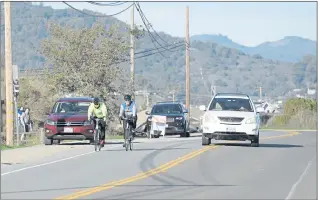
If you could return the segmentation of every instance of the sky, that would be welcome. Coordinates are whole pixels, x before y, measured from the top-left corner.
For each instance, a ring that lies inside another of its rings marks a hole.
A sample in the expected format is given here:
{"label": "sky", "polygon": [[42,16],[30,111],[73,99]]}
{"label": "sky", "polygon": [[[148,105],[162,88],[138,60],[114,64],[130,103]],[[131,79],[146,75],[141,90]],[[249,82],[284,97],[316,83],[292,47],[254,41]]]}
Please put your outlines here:
{"label": "sky", "polygon": [[[235,42],[247,46],[256,46],[262,43],[280,40],[287,36],[297,36],[312,40],[316,40],[317,36],[316,32],[317,28],[316,2],[140,2],[140,5],[145,15],[157,32],[164,32],[174,36],[185,37],[185,9],[188,4],[189,8],[189,28],[190,36],[198,34],[219,34],[226,35]],[[91,10],[100,12],[108,15],[116,13],[128,7],[130,3],[118,6],[99,6],[90,4],[86,2],[67,2],[72,6],[81,10],[85,8]],[[114,17],[120,20],[130,24],[130,9]],[[69,7],[61,2],[45,2],[44,5],[52,6],[52,8],[59,9]],[[142,26],[142,22],[137,11],[135,9],[135,23]]]}

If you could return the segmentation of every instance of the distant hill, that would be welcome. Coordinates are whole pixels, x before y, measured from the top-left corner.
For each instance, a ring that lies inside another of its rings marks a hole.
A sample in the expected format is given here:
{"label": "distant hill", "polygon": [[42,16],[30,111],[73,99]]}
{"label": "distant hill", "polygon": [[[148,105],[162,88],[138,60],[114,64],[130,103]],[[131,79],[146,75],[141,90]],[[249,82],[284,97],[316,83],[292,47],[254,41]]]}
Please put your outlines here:
{"label": "distant hill", "polygon": [[222,35],[212,35],[205,34],[201,35],[195,35],[191,37],[191,40],[197,40],[205,42],[210,41],[230,48],[234,48],[242,51],[246,53],[254,55],[254,54],[258,54],[265,58],[275,60],[294,62],[299,62],[304,56],[311,55],[316,55],[316,41],[294,36],[287,36],[280,40],[272,42],[266,42],[254,47],[249,47],[235,43],[231,39],[226,36]]}
{"label": "distant hill", "polygon": [[[311,84],[316,83],[317,79],[315,71],[316,67],[315,56],[306,57],[296,64],[282,61],[274,61],[270,59],[263,58],[263,56],[245,53],[244,50],[240,50],[240,45],[231,42],[225,37],[220,37],[223,41],[223,45],[208,40],[204,42],[200,41],[191,41],[190,61],[191,75],[191,99],[196,102],[204,100],[208,102],[210,97],[206,97],[210,92],[211,83],[216,86],[218,92],[243,92],[253,96],[258,96],[258,86],[263,87],[263,94],[269,96],[280,96],[297,87],[304,87],[308,82]],[[99,19],[82,14],[71,9],[61,9],[55,10],[48,6],[34,5],[28,2],[12,2],[12,40],[13,62],[21,68],[40,68],[44,66],[45,62],[45,58],[37,51],[41,40],[48,36],[47,29],[47,25],[51,20],[62,25],[70,25],[77,28],[84,27],[91,27],[93,23],[98,20],[108,26],[116,23],[123,29],[129,25],[112,17],[103,18]],[[179,98],[184,98],[185,90],[185,48],[183,47],[177,51],[171,52],[168,51],[164,52],[165,58],[158,53],[153,55],[141,58],[135,61],[136,78],[137,90],[146,90],[157,93],[161,96],[166,96],[174,89],[178,91],[174,94]],[[136,41],[136,52],[139,52],[155,48],[148,35],[143,38]],[[184,38],[178,38],[162,33],[158,33],[167,43],[172,43]],[[3,49],[4,47],[4,20],[1,20],[1,43]],[[262,46],[263,49],[278,48],[278,44],[269,43]],[[125,63],[121,65],[129,74],[129,64]],[[295,48],[285,52],[300,51],[305,48]],[[295,38],[292,38],[290,45],[295,43]],[[289,45],[284,42],[281,48]],[[139,54],[135,56],[140,56],[145,54]],[[161,44],[165,44],[158,39]],[[287,42],[288,38],[283,41]],[[155,34],[154,37],[158,38]]]}

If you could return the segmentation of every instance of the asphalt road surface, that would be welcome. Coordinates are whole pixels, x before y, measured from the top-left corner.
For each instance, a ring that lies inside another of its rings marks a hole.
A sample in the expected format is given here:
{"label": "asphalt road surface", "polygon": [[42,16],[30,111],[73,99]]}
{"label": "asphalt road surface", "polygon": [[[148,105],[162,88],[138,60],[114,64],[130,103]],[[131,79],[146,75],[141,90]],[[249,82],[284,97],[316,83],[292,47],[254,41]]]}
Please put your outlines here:
{"label": "asphalt road surface", "polygon": [[167,138],[154,139],[150,142],[135,143],[133,152],[126,152],[121,144],[106,145],[102,152],[92,152],[94,146],[80,149],[77,155],[65,153],[61,155],[56,155],[41,162],[8,166],[2,166],[1,183],[1,199],[76,199],[211,199],[316,199],[316,132],[265,132],[261,133],[260,147],[250,147],[248,142],[215,142],[207,147],[201,146],[201,137],[181,138]]}

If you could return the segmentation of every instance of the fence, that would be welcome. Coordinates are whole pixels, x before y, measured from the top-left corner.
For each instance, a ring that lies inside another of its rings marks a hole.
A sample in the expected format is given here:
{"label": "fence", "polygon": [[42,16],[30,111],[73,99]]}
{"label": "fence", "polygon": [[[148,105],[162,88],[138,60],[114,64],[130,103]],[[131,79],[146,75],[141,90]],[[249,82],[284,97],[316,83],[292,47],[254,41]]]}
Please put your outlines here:
{"label": "fence", "polygon": [[[13,141],[14,146],[28,146],[40,144],[44,144],[45,138],[44,132],[43,128],[38,129],[40,130],[36,130],[29,132],[20,132],[18,135],[15,133],[14,132]],[[1,145],[6,145],[6,136],[4,132],[2,132],[1,135]]]}

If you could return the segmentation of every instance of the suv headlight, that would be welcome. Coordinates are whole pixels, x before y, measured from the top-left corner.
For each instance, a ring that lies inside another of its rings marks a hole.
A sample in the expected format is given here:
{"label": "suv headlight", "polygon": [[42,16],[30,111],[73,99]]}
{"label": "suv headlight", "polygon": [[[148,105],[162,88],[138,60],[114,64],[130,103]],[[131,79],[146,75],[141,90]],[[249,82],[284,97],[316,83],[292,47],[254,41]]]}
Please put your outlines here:
{"label": "suv headlight", "polygon": [[256,120],[257,122],[256,117],[250,117],[252,118],[248,118],[245,123],[248,124],[256,124]]}
{"label": "suv headlight", "polygon": [[203,119],[204,123],[210,123],[214,124],[217,123],[217,119],[216,121],[215,117],[208,115],[206,115]]}
{"label": "suv headlight", "polygon": [[177,117],[174,119],[179,120],[183,120],[183,117]]}
{"label": "suv headlight", "polygon": [[54,125],[53,126],[57,124],[58,123],[52,120],[48,119],[46,122],[46,124],[50,125]]}

